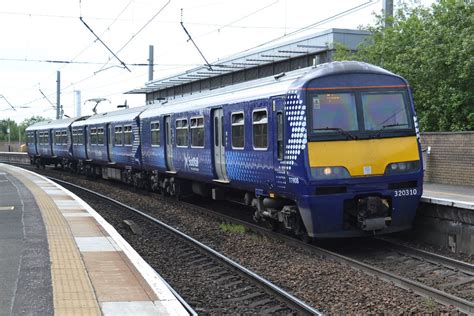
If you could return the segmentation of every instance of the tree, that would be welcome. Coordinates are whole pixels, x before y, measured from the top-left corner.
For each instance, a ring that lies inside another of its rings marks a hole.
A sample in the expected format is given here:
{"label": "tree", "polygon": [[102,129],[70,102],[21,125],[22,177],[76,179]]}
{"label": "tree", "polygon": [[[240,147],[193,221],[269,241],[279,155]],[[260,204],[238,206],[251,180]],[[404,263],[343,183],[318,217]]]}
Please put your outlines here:
{"label": "tree", "polygon": [[48,120],[48,119],[41,116],[34,116],[24,120],[21,124],[17,124],[14,120],[6,119],[0,121],[0,141],[8,141],[8,129],[10,132],[10,141],[18,141],[20,136],[22,141],[26,140],[25,132],[26,128],[31,125],[37,122]]}
{"label": "tree", "polygon": [[373,34],[359,47],[357,52],[351,52],[338,45],[334,58],[338,60],[360,60],[375,64],[405,77],[411,85],[421,129],[425,131],[451,131],[474,130],[474,1],[440,0],[429,8],[424,7],[418,4],[412,5],[402,3],[395,15],[392,27],[383,28],[383,18],[378,15],[376,27],[363,27]]}

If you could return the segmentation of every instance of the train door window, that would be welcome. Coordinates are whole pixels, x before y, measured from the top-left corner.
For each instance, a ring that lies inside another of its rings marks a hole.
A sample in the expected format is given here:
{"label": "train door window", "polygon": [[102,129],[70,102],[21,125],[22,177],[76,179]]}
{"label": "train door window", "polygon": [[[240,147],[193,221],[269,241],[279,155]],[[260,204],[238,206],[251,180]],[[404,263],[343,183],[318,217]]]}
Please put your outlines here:
{"label": "train door window", "polygon": [[204,146],[204,118],[202,117],[197,117],[195,118],[191,118],[191,147],[203,148]]}
{"label": "train door window", "polygon": [[172,144],[172,139],[170,123],[168,120],[166,123],[166,130],[167,144],[170,145]]}
{"label": "train door window", "polygon": [[98,145],[103,145],[104,143],[104,128],[98,128],[97,131],[97,141]]}
{"label": "train door window", "polygon": [[128,146],[132,145],[132,126],[130,125],[124,125],[123,129],[124,137],[124,145]]}
{"label": "train door window", "polygon": [[242,112],[238,112],[236,113],[232,113],[231,116],[232,133],[231,137],[232,147],[234,149],[242,149],[244,148],[245,140],[244,117],[244,113]]}
{"label": "train door window", "polygon": [[252,119],[253,125],[252,129],[253,133],[253,145],[254,149],[263,150],[268,148],[268,122],[267,113],[266,109],[257,110],[253,111]]}
{"label": "train door window", "polygon": [[90,133],[91,145],[96,145],[97,143],[97,129],[95,128],[91,128]]}
{"label": "train door window", "polygon": [[283,131],[283,113],[281,112],[277,112],[276,117],[277,123],[276,121],[277,133],[277,159],[282,161],[283,157]]}
{"label": "train door window", "polygon": [[176,120],[176,143],[177,147],[187,147],[188,145],[188,120],[186,119],[178,119],[180,120]]}
{"label": "train door window", "polygon": [[160,122],[152,122],[150,123],[151,137],[151,145],[156,147],[160,146]]}
{"label": "train door window", "polygon": [[[214,120],[214,130],[217,131],[219,127],[219,122],[218,117],[215,117]],[[219,139],[218,134],[217,132],[213,133],[215,134],[215,146],[218,146],[219,144]]]}
{"label": "train door window", "polygon": [[54,144],[56,144],[56,145],[60,143],[60,133],[59,131],[55,131],[54,134]]}
{"label": "train door window", "polygon": [[123,144],[123,137],[122,126],[115,126],[114,129],[114,142],[115,146],[122,146]]}

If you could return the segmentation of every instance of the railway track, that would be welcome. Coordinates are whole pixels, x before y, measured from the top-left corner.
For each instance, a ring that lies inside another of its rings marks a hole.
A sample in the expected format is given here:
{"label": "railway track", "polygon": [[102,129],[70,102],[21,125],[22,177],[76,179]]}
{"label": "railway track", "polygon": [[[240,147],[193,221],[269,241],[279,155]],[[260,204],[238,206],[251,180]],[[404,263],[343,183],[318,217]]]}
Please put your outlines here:
{"label": "railway track", "polygon": [[[435,301],[449,307],[444,308],[434,307],[435,310],[451,313],[455,309],[468,314],[473,314],[473,300],[466,299],[456,293],[451,295],[445,288],[437,288],[425,283],[426,280],[418,279],[414,276],[401,275],[394,271],[386,268],[392,264],[388,260],[385,264],[379,264],[365,260],[364,255],[368,253],[374,253],[374,258],[383,257],[374,250],[359,248],[359,257],[356,250],[351,253],[346,251],[343,247],[326,245],[320,248],[314,244],[306,244],[291,237],[279,234],[247,221],[224,215],[215,210],[218,206],[214,205],[214,211],[208,208],[209,204],[213,204],[208,201],[206,208],[194,205],[182,206],[193,212],[197,211],[205,215],[204,217],[214,217],[219,222],[226,222],[245,226],[247,230],[266,236],[273,240],[281,240],[291,248],[308,250],[320,258],[328,258],[359,270],[392,284],[430,299],[425,301],[430,311],[434,305],[429,301]],[[450,268],[454,271],[472,271],[472,265],[462,262],[456,266],[455,260],[448,258],[443,259],[439,256],[428,253],[423,257],[415,248],[410,251],[416,252],[420,262],[433,262],[433,272],[438,267]],[[473,292],[472,285],[468,279],[463,280],[457,279],[461,282],[467,281],[460,285],[468,295]],[[433,285],[447,283],[439,276],[440,272],[433,274],[429,280]],[[399,270],[410,271],[413,267],[413,261],[411,265],[400,265]],[[380,293],[380,306],[386,306],[385,298],[387,294]],[[407,257],[399,253],[402,252],[399,247],[393,258]],[[404,294],[410,302],[416,298],[409,294]],[[312,300],[312,304],[317,304],[318,300]],[[405,254],[410,252],[404,247]],[[226,214],[231,207],[227,206]],[[238,208],[240,214],[243,208]],[[356,277],[353,282],[358,283]],[[399,259],[400,263],[406,261]],[[251,216],[246,216],[249,221]],[[387,244],[382,248],[388,248]],[[358,273],[352,273],[355,277]],[[361,241],[358,243],[366,243]],[[395,245],[390,248],[395,248]]]}
{"label": "railway track", "polygon": [[378,239],[368,242],[350,242],[341,247],[340,243],[336,246],[325,246],[322,251],[327,251],[329,256],[346,262],[352,266],[387,281],[391,282],[400,287],[429,298],[445,305],[451,305],[463,313],[474,314],[474,265],[402,245],[386,239]]}
{"label": "railway track", "polygon": [[[156,260],[163,264],[150,264],[166,278],[166,274],[173,274],[175,280],[182,280],[176,284],[171,282],[173,286],[184,297],[189,296],[190,300],[186,299],[196,312],[207,314],[231,313],[248,314],[269,314],[273,313],[295,315],[320,315],[321,313],[289,293],[216,251],[170,226],[141,211],[124,204],[116,200],[76,185],[54,178],[49,178],[71,190],[96,207],[101,214],[107,219],[120,225],[120,219],[107,217],[107,210],[99,211],[104,205],[106,209],[112,206],[114,216],[130,220],[130,212],[133,212],[132,221],[138,223],[138,227],[145,227],[147,240],[154,248],[149,251],[158,254]],[[167,250],[158,250],[156,244],[168,245]],[[207,296],[204,302],[197,294],[204,294]],[[151,236],[147,236],[149,232],[153,232]],[[186,295],[189,291],[196,292]],[[149,224],[144,224],[145,220]]]}
{"label": "railway track", "polygon": [[374,276],[420,295],[434,300],[444,305],[452,306],[466,314],[474,314],[474,265],[469,263],[403,245],[391,239],[386,238],[366,239],[357,239],[350,241],[331,243],[320,243],[324,246],[318,246],[314,244],[307,244],[292,237],[281,234],[246,221],[241,220],[198,206],[201,211],[213,216],[219,217],[226,221],[243,225],[255,232],[266,235],[272,238],[277,238],[292,245],[312,251],[317,254],[343,263]]}

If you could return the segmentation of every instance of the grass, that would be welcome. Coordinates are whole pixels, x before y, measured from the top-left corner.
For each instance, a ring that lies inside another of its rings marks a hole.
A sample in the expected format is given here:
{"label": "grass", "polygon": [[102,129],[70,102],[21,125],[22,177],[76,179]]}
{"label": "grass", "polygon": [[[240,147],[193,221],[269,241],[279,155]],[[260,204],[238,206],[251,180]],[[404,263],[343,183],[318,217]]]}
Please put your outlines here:
{"label": "grass", "polygon": [[233,224],[223,223],[219,225],[219,228],[222,230],[220,231],[232,233],[243,234],[246,232],[246,228],[242,225],[238,224]]}

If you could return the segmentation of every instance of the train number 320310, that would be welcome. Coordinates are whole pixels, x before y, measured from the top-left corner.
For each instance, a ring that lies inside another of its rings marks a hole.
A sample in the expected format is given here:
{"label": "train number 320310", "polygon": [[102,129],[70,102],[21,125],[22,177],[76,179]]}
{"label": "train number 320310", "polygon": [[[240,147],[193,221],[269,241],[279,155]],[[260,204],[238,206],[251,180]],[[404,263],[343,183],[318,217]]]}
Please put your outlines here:
{"label": "train number 320310", "polygon": [[417,195],[418,192],[417,189],[402,189],[400,190],[395,190],[394,193],[394,197],[398,197],[409,196]]}

